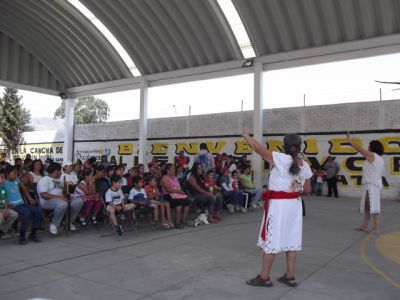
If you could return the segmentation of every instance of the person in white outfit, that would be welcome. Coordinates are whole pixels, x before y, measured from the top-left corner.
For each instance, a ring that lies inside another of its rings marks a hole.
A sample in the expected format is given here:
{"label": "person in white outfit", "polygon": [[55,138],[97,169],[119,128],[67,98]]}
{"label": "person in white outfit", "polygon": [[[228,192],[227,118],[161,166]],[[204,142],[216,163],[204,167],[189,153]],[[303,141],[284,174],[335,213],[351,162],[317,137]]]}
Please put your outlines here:
{"label": "person in white outfit", "polygon": [[[363,148],[350,137],[350,133],[348,133],[347,138],[350,143],[360,154],[366,158],[363,168],[362,177],[362,188],[360,206],[360,213],[364,213],[364,219],[362,225],[355,229],[360,231],[367,232],[371,234],[380,234],[380,229],[381,214],[380,207],[380,193],[383,187],[382,180],[382,176],[384,168],[384,161],[382,157],[384,152],[384,148],[381,142],[377,140],[370,141],[368,150]],[[373,226],[372,230],[368,230],[368,225],[372,214],[373,218]]]}
{"label": "person in white outfit", "polygon": [[291,287],[298,286],[294,276],[294,271],[296,256],[296,252],[301,250],[302,246],[302,204],[300,195],[302,191],[309,194],[311,190],[311,184],[310,179],[312,176],[311,167],[303,160],[301,150],[302,140],[297,134],[289,134],[284,137],[284,147],[285,153],[273,152],[265,148],[253,138],[246,134],[242,126],[242,135],[254,151],[273,166],[269,179],[269,190],[263,194],[264,206],[264,214],[257,245],[263,250],[263,261],[261,273],[254,278],[247,281],[247,285],[256,286],[271,287],[273,284],[270,278],[270,273],[276,254],[282,252],[286,253],[287,268],[286,273],[277,280]]}

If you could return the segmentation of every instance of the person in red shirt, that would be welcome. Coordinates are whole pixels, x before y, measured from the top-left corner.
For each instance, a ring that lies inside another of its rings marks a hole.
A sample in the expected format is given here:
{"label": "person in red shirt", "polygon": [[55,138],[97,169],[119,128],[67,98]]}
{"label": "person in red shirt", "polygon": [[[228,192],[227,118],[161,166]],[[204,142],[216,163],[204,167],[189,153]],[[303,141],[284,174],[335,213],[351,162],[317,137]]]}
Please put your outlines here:
{"label": "person in red shirt", "polygon": [[161,212],[161,224],[163,227],[168,229],[173,228],[173,225],[171,219],[171,213],[170,206],[168,201],[164,201],[161,197],[160,191],[158,190],[156,178],[154,176],[149,179],[148,183],[145,187],[145,190],[147,197],[151,204],[160,206]]}
{"label": "person in red shirt", "polygon": [[175,166],[178,167],[182,167],[184,171],[188,169],[188,165],[190,161],[190,158],[186,156],[184,156],[184,151],[180,151],[178,156],[175,157]]}

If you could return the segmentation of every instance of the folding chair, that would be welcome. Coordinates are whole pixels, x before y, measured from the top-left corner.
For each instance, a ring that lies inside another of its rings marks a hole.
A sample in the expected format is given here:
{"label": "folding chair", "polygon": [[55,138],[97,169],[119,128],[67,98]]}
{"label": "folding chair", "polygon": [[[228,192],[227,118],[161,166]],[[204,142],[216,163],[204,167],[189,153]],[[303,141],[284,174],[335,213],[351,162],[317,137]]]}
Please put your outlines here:
{"label": "folding chair", "polygon": [[[115,214],[117,219],[122,215],[131,223],[132,227],[135,232],[135,234],[137,234],[137,230],[136,225],[137,224],[136,217],[134,210],[130,210],[132,211],[121,211]],[[110,214],[108,210],[107,211],[107,206],[106,202],[102,199],[101,199],[103,206],[103,210],[107,216],[107,220],[104,217],[104,221],[105,219],[104,225],[105,225],[108,219],[108,223],[109,222],[115,235],[119,238],[119,236],[113,224],[112,223]],[[105,234],[106,229],[105,226],[104,226],[104,227],[100,235],[100,237],[105,237],[111,235],[109,234]]]}
{"label": "folding chair", "polygon": [[42,220],[40,221],[44,222],[43,226],[41,227],[45,227],[42,229],[47,230],[49,227],[49,225],[53,216],[53,210],[47,210],[43,209],[43,208],[40,201],[39,195],[37,191],[37,183],[33,183],[34,198],[41,210]]}

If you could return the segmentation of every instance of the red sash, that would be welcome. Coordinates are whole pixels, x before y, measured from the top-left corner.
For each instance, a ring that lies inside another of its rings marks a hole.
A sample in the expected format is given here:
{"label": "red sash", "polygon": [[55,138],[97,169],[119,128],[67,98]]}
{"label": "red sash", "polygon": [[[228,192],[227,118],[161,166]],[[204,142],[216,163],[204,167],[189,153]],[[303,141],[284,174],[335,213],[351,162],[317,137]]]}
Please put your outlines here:
{"label": "red sash", "polygon": [[265,211],[262,230],[261,235],[263,241],[267,240],[266,239],[266,224],[268,215],[269,205],[269,200],[272,199],[281,199],[294,200],[299,198],[300,196],[300,192],[290,192],[277,191],[269,190],[265,192],[264,192],[262,196],[262,197],[264,201],[264,211]]}

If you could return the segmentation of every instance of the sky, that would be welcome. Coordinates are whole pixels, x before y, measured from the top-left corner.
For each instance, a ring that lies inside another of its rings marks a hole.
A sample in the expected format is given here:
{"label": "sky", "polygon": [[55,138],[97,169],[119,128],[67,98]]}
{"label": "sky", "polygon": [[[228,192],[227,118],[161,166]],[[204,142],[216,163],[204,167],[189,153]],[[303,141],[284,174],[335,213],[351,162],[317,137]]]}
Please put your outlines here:
{"label": "sky", "polygon": [[[294,107],[303,105],[304,97],[306,106],[351,102],[376,101],[380,98],[379,90],[381,87],[383,100],[400,99],[400,91],[391,91],[400,86],[377,84],[374,80],[393,81],[400,81],[400,54],[392,54],[383,56],[301,67],[265,72],[263,85],[264,89],[264,108]],[[150,118],[157,118],[189,115],[189,105],[193,115],[233,111],[240,111],[243,100],[243,110],[253,110],[253,74],[244,75],[150,88],[148,96],[149,102],[148,114]],[[140,90],[136,90],[110,94],[94,95],[106,101],[110,108],[110,117],[108,121],[139,119]],[[19,94],[23,96],[22,102],[26,108],[30,110],[32,117],[52,117],[56,109],[61,103],[61,98],[20,90]]]}

